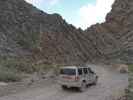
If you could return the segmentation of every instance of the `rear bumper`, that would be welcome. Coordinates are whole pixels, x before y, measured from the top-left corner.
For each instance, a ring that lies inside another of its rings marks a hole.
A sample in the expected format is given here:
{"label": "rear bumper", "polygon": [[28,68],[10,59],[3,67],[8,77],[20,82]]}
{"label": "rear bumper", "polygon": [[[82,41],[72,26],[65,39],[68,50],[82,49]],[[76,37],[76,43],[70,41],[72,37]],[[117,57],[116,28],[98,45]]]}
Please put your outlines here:
{"label": "rear bumper", "polygon": [[81,87],[81,83],[79,82],[66,82],[58,81],[58,84],[67,86],[68,87]]}

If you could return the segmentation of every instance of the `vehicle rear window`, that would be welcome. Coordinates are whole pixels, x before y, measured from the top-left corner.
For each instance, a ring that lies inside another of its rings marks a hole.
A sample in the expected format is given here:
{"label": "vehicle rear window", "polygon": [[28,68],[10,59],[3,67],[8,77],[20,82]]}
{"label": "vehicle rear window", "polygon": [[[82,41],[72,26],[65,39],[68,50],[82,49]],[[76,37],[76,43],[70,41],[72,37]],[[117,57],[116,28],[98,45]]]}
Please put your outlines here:
{"label": "vehicle rear window", "polygon": [[60,70],[60,74],[69,75],[76,75],[76,70],[74,69],[69,69],[65,68],[67,69],[62,69]]}

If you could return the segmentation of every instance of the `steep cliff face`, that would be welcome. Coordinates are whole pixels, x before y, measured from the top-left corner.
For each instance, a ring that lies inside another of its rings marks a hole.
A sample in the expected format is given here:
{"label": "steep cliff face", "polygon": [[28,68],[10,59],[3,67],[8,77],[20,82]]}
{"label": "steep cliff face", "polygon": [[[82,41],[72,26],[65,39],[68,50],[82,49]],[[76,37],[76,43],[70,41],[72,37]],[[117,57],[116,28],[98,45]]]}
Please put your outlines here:
{"label": "steep cliff face", "polygon": [[[124,48],[129,49],[133,49],[133,1],[131,0],[116,0],[115,5],[114,3],[113,8],[111,12],[111,13],[108,14],[107,19],[107,24],[110,23],[111,25],[109,26],[112,31],[112,33],[116,39],[121,40],[119,41],[123,44]],[[114,28],[114,30],[117,29],[117,31],[113,31],[113,24],[111,23],[116,23],[116,26],[119,28]]]}
{"label": "steep cliff face", "polygon": [[[110,13],[108,13],[106,18],[106,22],[105,22],[101,24],[97,24],[92,26],[86,30],[86,33],[90,39],[90,36],[95,38],[97,35],[99,39],[97,39],[93,40],[97,43],[97,49],[101,52],[108,58],[112,58],[125,59],[127,61],[131,60],[133,56],[133,37],[133,1],[131,0],[116,0],[112,7],[112,9]],[[101,38],[100,38],[102,35],[103,33],[105,36]],[[106,43],[106,46],[104,46],[104,43]],[[109,50],[109,52],[106,52],[106,50]],[[112,38],[112,40],[109,39]],[[104,49],[101,49],[102,48]]]}
{"label": "steep cliff face", "polygon": [[[41,60],[45,62],[54,63],[65,63],[69,64],[73,63],[74,64],[81,63],[89,61],[92,62],[96,60],[103,59],[111,59],[123,57],[129,59],[127,56],[132,54],[133,45],[133,30],[132,32],[133,26],[133,0],[116,0],[114,4],[111,12],[107,15],[105,23],[99,24],[94,25],[87,29],[88,30],[82,31],[81,29],[77,29],[71,25],[67,24],[63,18],[57,14],[48,14],[39,10],[31,5],[27,3],[23,0],[1,0],[0,3],[0,56],[9,56],[26,57],[26,56],[30,57],[34,57],[34,59]],[[129,53],[130,50],[130,54]]]}
{"label": "steep cliff face", "polygon": [[0,56],[19,56],[17,57],[24,56],[30,56],[34,57],[39,60],[39,59],[43,59],[46,62],[50,62],[66,63],[77,62],[82,61],[80,60],[85,61],[86,59],[82,54],[78,48],[79,44],[76,42],[80,42],[77,39],[76,34],[83,34],[82,30],[78,31],[76,28],[71,25],[67,24],[65,21],[60,15],[56,14],[47,14],[39,10],[31,5],[27,3],[23,0],[1,0],[0,3],[0,23],[1,21],[0,28]]}

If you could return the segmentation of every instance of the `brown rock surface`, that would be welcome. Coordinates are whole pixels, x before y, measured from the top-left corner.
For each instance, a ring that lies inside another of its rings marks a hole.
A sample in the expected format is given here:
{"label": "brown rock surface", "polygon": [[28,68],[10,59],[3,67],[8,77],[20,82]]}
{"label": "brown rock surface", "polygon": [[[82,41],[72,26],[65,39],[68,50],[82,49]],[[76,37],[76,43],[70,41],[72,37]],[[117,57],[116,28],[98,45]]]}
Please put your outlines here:
{"label": "brown rock surface", "polygon": [[[131,0],[116,0],[112,7],[112,8],[111,12],[107,14],[106,20],[105,22],[101,24],[97,24],[92,26],[85,31],[89,38],[91,36],[87,34],[90,34],[95,38],[97,34],[97,36],[101,39],[97,39],[93,40],[100,45],[96,46],[97,48],[100,52],[102,51],[105,56],[112,59],[116,58],[119,59],[123,60],[127,62],[131,62],[131,61],[133,57],[133,26],[133,1]],[[100,38],[102,35],[103,33],[105,36],[101,38]],[[108,41],[104,41],[104,43],[101,41],[106,40]],[[110,52],[106,52],[107,49]],[[104,45],[105,43],[106,45],[106,46]],[[102,48],[104,49],[101,49]]]}
{"label": "brown rock surface", "polygon": [[29,56],[33,56],[38,59],[36,60],[44,59],[45,62],[56,62],[60,63],[65,62],[67,63],[80,61],[80,57],[76,55],[79,54],[79,56],[82,56],[77,48],[79,46],[75,43],[77,40],[76,34],[78,34],[82,33],[82,31],[80,32],[75,28],[71,25],[67,24],[65,21],[60,15],[56,14],[47,14],[39,10],[31,5],[27,3],[23,0],[1,0],[0,3],[0,23],[1,21],[0,28],[0,56]]}

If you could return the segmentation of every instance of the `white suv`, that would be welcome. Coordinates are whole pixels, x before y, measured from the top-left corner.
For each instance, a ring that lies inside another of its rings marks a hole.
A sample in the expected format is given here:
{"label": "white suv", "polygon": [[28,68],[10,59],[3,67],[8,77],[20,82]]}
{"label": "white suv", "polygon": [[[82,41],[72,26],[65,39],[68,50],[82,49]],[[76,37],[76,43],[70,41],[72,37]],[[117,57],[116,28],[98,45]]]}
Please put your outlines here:
{"label": "white suv", "polygon": [[60,85],[61,85],[63,89],[69,87],[77,87],[81,90],[79,91],[84,91],[88,85],[92,84],[96,85],[97,84],[98,76],[90,69],[92,68],[86,67],[71,66],[68,66],[60,68],[60,72],[59,79],[58,81]]}

